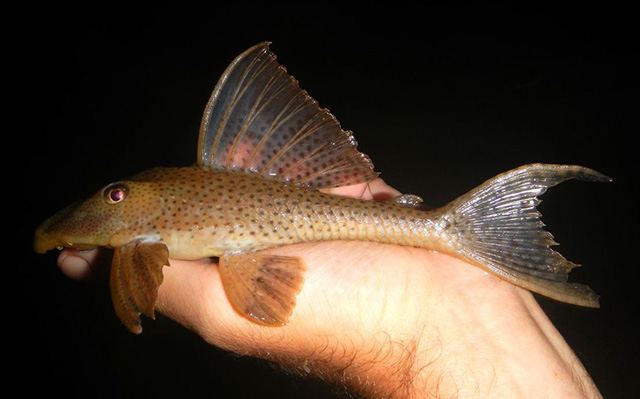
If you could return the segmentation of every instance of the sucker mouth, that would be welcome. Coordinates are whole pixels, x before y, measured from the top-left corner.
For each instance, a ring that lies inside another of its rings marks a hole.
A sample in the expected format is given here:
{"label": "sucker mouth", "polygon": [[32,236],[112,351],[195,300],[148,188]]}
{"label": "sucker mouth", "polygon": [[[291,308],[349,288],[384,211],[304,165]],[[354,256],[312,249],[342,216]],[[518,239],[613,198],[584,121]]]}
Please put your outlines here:
{"label": "sucker mouth", "polygon": [[44,232],[40,229],[35,231],[34,244],[34,249],[36,253],[43,254],[50,250],[56,249],[61,250],[65,248],[69,248],[81,251],[87,251],[96,248],[96,245],[69,242],[52,236]]}
{"label": "sucker mouth", "polygon": [[35,234],[34,241],[34,249],[36,253],[43,254],[50,250],[55,249],[53,248],[61,249],[65,247],[70,246],[70,243],[65,243],[42,232],[37,230]]}
{"label": "sucker mouth", "polygon": [[97,248],[97,246],[81,244],[76,245],[72,244],[69,244],[65,245],[59,245],[54,248],[57,250],[71,249],[80,252],[87,252]]}

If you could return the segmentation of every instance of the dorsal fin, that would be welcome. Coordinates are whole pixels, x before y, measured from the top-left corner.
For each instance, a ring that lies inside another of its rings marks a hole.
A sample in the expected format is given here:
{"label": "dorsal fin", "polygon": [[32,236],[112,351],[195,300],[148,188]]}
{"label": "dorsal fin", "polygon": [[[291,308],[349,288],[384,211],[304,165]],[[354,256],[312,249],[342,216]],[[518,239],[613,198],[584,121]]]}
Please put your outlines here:
{"label": "dorsal fin", "polygon": [[240,169],[291,182],[311,188],[328,188],[366,182],[374,179],[377,175],[369,158],[357,150],[357,144],[350,132],[342,130],[338,121],[328,110],[320,108],[315,100],[299,87],[298,82],[286,72],[285,68],[277,63],[275,54],[268,49],[269,43],[265,42],[252,47],[236,58],[223,73],[206,107],[200,129],[198,148],[198,162],[200,166],[207,168]]}

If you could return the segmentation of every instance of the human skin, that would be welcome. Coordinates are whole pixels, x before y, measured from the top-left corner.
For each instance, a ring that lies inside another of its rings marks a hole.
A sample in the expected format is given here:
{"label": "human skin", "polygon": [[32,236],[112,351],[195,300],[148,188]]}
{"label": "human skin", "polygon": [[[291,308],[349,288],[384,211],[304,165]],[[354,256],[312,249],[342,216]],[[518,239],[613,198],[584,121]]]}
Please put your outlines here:
{"label": "human skin", "polygon": [[[601,398],[600,393],[577,357],[544,313],[530,292],[503,281],[453,257],[427,250],[375,243],[334,241],[293,245],[270,249],[270,253],[302,257],[306,265],[305,283],[288,324],[282,327],[268,327],[252,322],[235,311],[226,298],[214,260],[185,261],[170,259],[171,266],[166,268],[155,309],[197,333],[212,345],[237,353],[269,359],[301,374],[312,374],[345,386],[367,397],[418,398]],[[64,273],[75,279],[89,279],[98,263],[99,251],[65,251],[60,254],[59,265]],[[335,194],[377,200],[393,197],[399,193],[379,179],[371,183],[329,190]]]}

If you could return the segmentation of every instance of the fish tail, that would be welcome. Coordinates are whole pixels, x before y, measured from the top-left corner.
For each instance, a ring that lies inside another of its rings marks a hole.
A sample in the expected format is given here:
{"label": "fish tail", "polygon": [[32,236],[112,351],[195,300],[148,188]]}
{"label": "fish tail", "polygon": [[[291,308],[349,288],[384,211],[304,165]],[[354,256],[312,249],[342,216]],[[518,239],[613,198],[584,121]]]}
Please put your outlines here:
{"label": "fish tail", "polygon": [[456,254],[467,261],[519,286],[563,302],[590,307],[599,307],[599,297],[592,289],[585,285],[567,282],[568,274],[576,266],[550,247],[557,245],[551,234],[543,229],[544,225],[540,219],[541,215],[535,208],[542,201],[537,198],[549,188],[570,179],[600,182],[610,182],[611,178],[585,167],[565,165],[530,164],[501,174],[489,180],[441,209],[441,219],[454,235]]}

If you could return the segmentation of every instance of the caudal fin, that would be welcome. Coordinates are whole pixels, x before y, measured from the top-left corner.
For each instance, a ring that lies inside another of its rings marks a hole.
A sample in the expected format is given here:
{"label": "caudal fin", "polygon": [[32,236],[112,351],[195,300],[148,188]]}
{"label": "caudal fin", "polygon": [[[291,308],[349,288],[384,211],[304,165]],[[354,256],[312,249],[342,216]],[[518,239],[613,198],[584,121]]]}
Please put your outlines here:
{"label": "caudal fin", "polygon": [[470,262],[514,284],[560,301],[588,307],[599,307],[598,295],[586,285],[567,282],[569,271],[576,266],[550,247],[557,244],[550,233],[544,230],[536,207],[541,201],[537,198],[549,188],[570,179],[600,182],[611,182],[610,178],[586,167],[563,165],[531,164],[500,174],[449,204],[443,209],[445,218],[456,233],[460,244],[457,254]]}

